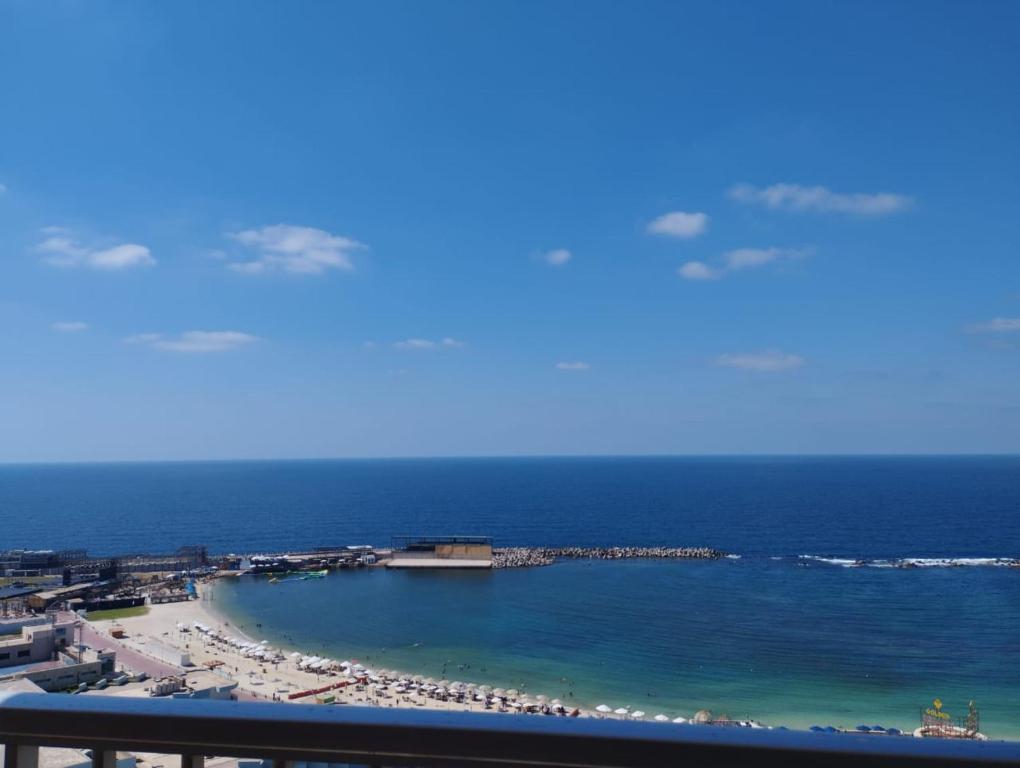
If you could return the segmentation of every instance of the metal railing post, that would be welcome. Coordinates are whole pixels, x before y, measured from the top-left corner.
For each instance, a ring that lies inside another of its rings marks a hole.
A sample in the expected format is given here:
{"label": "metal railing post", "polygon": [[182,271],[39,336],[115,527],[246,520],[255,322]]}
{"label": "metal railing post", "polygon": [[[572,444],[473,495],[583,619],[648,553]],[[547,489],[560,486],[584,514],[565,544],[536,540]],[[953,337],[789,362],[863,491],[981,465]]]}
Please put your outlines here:
{"label": "metal railing post", "polygon": [[5,747],[4,768],[38,768],[39,747],[31,745],[7,744]]}
{"label": "metal railing post", "polygon": [[110,750],[94,750],[92,757],[92,768],[116,768],[117,760],[116,755],[116,751]]}

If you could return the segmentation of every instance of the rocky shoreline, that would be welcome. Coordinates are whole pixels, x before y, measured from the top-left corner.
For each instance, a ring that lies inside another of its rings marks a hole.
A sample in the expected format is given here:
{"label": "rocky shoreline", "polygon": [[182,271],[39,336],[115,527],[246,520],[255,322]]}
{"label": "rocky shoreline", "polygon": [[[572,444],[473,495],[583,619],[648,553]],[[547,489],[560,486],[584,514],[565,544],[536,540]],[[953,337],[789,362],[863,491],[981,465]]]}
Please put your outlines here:
{"label": "rocky shoreline", "polygon": [[579,559],[612,560],[648,558],[655,559],[717,559],[725,556],[724,552],[706,547],[602,547],[596,548],[574,547],[510,547],[493,549],[492,568],[511,568],[530,567],[551,565],[558,559]]}

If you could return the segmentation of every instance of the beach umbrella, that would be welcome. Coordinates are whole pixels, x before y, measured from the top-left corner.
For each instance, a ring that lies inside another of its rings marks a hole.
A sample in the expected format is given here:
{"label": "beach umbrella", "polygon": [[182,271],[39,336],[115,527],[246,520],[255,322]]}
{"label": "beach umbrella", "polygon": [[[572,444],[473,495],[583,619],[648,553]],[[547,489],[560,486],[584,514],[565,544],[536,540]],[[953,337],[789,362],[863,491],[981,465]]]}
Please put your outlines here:
{"label": "beach umbrella", "polygon": [[871,731],[871,729],[869,726],[861,724],[856,727],[857,732],[862,732],[867,733]]}
{"label": "beach umbrella", "polygon": [[614,714],[624,716],[628,714],[629,710],[625,707],[621,707],[614,710]]}
{"label": "beach umbrella", "polygon": [[595,707],[595,711],[603,714],[607,714],[613,712],[612,708],[604,704],[601,704]]}
{"label": "beach umbrella", "polygon": [[819,733],[824,732],[825,729],[820,726],[816,725],[812,725],[809,729],[810,731]]}
{"label": "beach umbrella", "polygon": [[659,714],[654,717],[654,720],[658,722],[669,722],[669,718],[663,714]]}
{"label": "beach umbrella", "polygon": [[681,724],[689,722],[686,718],[682,717],[676,717],[678,718],[674,718],[672,722],[674,723]]}
{"label": "beach umbrella", "polygon": [[874,725],[870,727],[873,732],[885,732],[886,730],[885,728],[879,725]]}
{"label": "beach umbrella", "polygon": [[495,688],[492,692],[495,697],[502,698],[506,696],[506,690],[499,688]]}
{"label": "beach umbrella", "polygon": [[639,711],[635,711],[630,714],[631,717],[637,719],[643,718],[646,714],[642,711],[638,710]]}
{"label": "beach umbrella", "polygon": [[711,723],[712,715],[711,711],[702,709],[696,712],[692,720],[694,723],[703,724]]}
{"label": "beach umbrella", "polygon": [[839,730],[832,726],[826,726],[824,730],[827,733],[837,733],[838,731]]}
{"label": "beach umbrella", "polygon": [[902,731],[896,728],[889,728],[885,731],[887,735],[892,735],[897,736],[902,735]]}
{"label": "beach umbrella", "polygon": [[512,697],[514,696],[518,696],[520,692],[516,689],[511,688],[513,689],[507,689],[506,694],[507,695]]}

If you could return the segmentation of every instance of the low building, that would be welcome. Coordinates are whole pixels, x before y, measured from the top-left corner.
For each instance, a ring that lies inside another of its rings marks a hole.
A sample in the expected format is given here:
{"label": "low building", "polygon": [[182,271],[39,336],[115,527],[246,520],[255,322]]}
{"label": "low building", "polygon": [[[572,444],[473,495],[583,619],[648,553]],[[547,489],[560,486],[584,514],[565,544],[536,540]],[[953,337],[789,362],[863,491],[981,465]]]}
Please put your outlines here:
{"label": "low building", "polygon": [[175,698],[185,698],[219,700],[232,700],[239,683],[235,681],[221,676],[212,671],[200,670],[187,674],[184,680],[185,688],[171,695]]}
{"label": "low building", "polygon": [[0,669],[11,666],[45,662],[54,660],[58,652],[73,644],[74,620],[69,614],[61,617],[54,617],[53,621],[44,620],[36,623],[23,623],[18,634],[0,640]]}
{"label": "low building", "polygon": [[7,682],[20,679],[27,680],[47,692],[65,691],[75,689],[83,683],[91,685],[114,674],[116,661],[114,651],[86,649],[81,652],[81,658],[77,659],[65,653],[57,653],[55,659],[0,669],[0,682]]}
{"label": "low building", "polygon": [[45,610],[52,605],[87,595],[98,584],[95,582],[88,582],[35,593],[29,596],[27,600],[29,607],[35,610]]}

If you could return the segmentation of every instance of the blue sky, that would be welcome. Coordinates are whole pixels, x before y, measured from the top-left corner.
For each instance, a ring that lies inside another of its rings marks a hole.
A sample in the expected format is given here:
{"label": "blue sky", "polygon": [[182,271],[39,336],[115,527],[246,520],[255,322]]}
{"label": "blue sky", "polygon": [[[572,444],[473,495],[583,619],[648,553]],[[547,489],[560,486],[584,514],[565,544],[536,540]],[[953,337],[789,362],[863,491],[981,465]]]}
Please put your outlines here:
{"label": "blue sky", "polygon": [[9,2],[0,7],[0,461],[523,454],[1020,452],[1020,6],[1014,3],[224,2]]}

